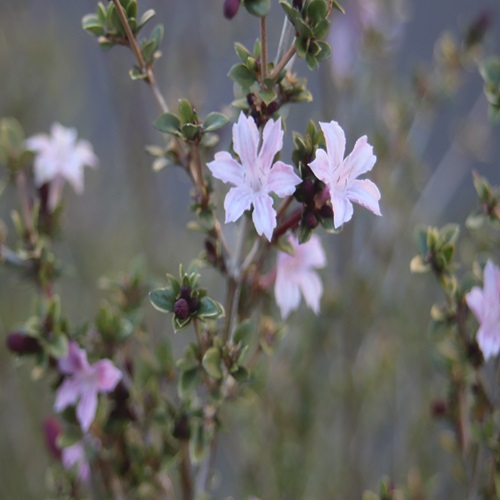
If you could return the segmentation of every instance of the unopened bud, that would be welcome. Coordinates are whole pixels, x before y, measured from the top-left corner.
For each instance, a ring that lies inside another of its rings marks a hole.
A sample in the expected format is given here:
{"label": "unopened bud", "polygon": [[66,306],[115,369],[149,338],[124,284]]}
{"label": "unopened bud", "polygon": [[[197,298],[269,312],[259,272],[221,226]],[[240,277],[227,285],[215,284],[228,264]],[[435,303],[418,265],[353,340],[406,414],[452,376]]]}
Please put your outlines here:
{"label": "unopened bud", "polygon": [[232,19],[237,13],[240,6],[240,0],[225,0],[224,3],[223,9],[224,15],[227,19]]}
{"label": "unopened bud", "polygon": [[302,10],[303,6],[303,0],[293,0],[293,7],[299,10]]}
{"label": "unopened bud", "polygon": [[182,298],[179,298],[174,304],[174,313],[177,318],[181,320],[188,318],[189,314],[189,305],[186,299]]}
{"label": "unopened bud", "polygon": [[189,421],[188,417],[183,413],[178,419],[176,423],[173,431],[173,435],[176,439],[183,440],[189,440],[191,432],[190,431]]}
{"label": "unopened bud", "polygon": [[303,181],[303,182],[300,188],[302,194],[302,198],[304,202],[304,203],[309,204],[312,200],[314,196],[315,192],[314,180],[308,178]]}
{"label": "unopened bud", "polygon": [[268,115],[271,115],[275,113],[279,108],[279,104],[275,101],[273,101],[267,105],[266,111]]}
{"label": "unopened bud", "polygon": [[19,355],[34,354],[39,352],[41,348],[40,344],[38,340],[23,333],[19,332],[11,332],[7,337],[6,343],[8,348],[10,351]]}
{"label": "unopened bud", "polygon": [[189,301],[189,311],[192,315],[194,313],[198,310],[199,302],[196,298],[191,298]]}
{"label": "unopened bud", "polygon": [[313,229],[317,227],[318,225],[318,220],[314,212],[310,210],[308,210],[304,213],[303,217],[304,223],[309,229]]}
{"label": "unopened bud", "polygon": [[182,285],[180,289],[180,298],[182,298],[186,300],[189,300],[191,297],[191,290],[190,286],[186,285]]}
{"label": "unopened bud", "polygon": [[434,401],[431,406],[431,415],[435,418],[441,418],[446,416],[448,412],[448,407],[445,401],[439,399]]}
{"label": "unopened bud", "polygon": [[46,445],[51,454],[57,459],[60,460],[61,458],[61,451],[57,444],[57,440],[62,431],[61,427],[58,420],[54,416],[50,416],[45,419],[43,423],[43,429],[45,440]]}
{"label": "unopened bud", "polygon": [[319,213],[320,213],[321,217],[325,219],[328,219],[333,217],[333,209],[331,205],[328,205],[326,204],[322,206]]}

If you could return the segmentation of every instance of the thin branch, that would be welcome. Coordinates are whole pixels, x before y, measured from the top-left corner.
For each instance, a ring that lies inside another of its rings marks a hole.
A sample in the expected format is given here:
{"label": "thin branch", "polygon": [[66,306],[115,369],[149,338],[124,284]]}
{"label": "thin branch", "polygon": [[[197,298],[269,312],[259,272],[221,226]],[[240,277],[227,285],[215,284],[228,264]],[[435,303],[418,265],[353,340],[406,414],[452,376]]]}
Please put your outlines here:
{"label": "thin branch", "polygon": [[268,57],[267,38],[266,19],[265,15],[260,18],[260,30],[261,52],[261,83],[265,80],[267,76]]}
{"label": "thin branch", "polygon": [[140,48],[137,43],[137,40],[128,22],[127,18],[119,0],[113,0],[116,9],[122,25],[125,31],[130,47],[136,58],[141,71],[146,71],[147,77],[146,81],[150,86],[153,92],[153,94],[162,112],[165,113],[169,111],[169,109],[163,96],[156,83],[152,67],[147,65],[144,59]]}
{"label": "thin branch", "polygon": [[181,454],[181,465],[180,463],[181,470],[182,496],[183,500],[193,500],[194,496],[192,480],[191,475],[191,469],[190,465],[189,456],[188,441],[182,439],[180,452]]}
{"label": "thin branch", "polygon": [[26,233],[25,237],[31,247],[34,247],[36,240],[36,236],[32,218],[32,212],[26,186],[26,177],[23,170],[19,170],[16,175],[15,180],[21,206],[21,212]]}
{"label": "thin branch", "polygon": [[295,43],[292,43],[288,50],[277,64],[269,76],[270,80],[275,80],[281,72],[294,56],[296,52]]}

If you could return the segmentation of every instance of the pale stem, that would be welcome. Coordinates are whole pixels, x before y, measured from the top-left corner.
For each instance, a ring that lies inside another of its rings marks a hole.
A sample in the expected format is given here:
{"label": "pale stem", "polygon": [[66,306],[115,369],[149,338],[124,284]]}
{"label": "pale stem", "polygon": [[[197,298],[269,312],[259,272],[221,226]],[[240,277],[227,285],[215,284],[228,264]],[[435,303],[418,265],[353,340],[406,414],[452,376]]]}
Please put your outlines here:
{"label": "pale stem", "polygon": [[285,48],[290,46],[293,42],[295,37],[295,28],[291,22],[289,22],[288,18],[285,16],[278,47],[274,62],[277,64],[283,57],[285,53]]}
{"label": "pale stem", "polygon": [[268,63],[267,59],[268,57],[267,38],[266,19],[265,15],[260,18],[260,29],[261,51],[261,83],[265,80],[267,76],[267,71]]}
{"label": "pale stem", "polygon": [[189,453],[188,442],[185,440],[181,440],[181,474],[182,492],[182,496],[183,500],[193,500],[194,497],[193,492],[193,486],[191,476],[191,470],[189,457]]}
{"label": "pale stem", "polygon": [[119,0],[113,0],[116,9],[122,25],[125,31],[130,47],[134,54],[140,67],[141,71],[146,71],[147,75],[147,82],[150,86],[153,92],[155,98],[159,106],[164,113],[168,112],[169,109],[163,96],[156,83],[152,68],[146,64],[139,46],[128,22],[127,18]]}
{"label": "pale stem", "polygon": [[294,56],[296,52],[295,44],[293,42],[280,61],[277,64],[269,76],[270,80],[275,80],[281,72]]}
{"label": "pale stem", "polygon": [[17,172],[15,180],[18,193],[20,201],[21,207],[22,216],[26,232],[25,236],[32,247],[35,245],[35,232],[32,219],[32,211],[30,205],[26,187],[26,177],[24,171],[21,170]]}

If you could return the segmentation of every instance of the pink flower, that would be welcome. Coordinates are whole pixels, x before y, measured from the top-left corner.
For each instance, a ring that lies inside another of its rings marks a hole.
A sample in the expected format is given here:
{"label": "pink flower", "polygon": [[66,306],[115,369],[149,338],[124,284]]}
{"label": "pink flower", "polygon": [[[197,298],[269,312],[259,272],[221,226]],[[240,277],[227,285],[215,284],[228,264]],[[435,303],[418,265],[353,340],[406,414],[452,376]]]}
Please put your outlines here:
{"label": "pink flower", "polygon": [[246,118],[242,112],[237,123],[233,125],[233,147],[240,159],[241,163],[232,158],[228,152],[222,152],[216,153],[214,161],[207,164],[214,177],[234,186],[229,191],[225,199],[224,206],[226,213],[225,223],[237,221],[245,211],[254,208],[252,217],[257,233],[265,236],[270,242],[276,223],[276,213],[273,207],[273,199],[269,194],[273,192],[283,198],[294,193],[296,185],[303,180],[293,172],[293,167],[280,161],[273,164],[274,155],[282,149],[283,141],[283,134],[280,120],[275,121],[269,120],[264,127],[261,145],[259,149],[260,136],[257,126],[251,117]]}
{"label": "pink flower", "polygon": [[274,291],[276,300],[284,320],[291,311],[299,307],[301,292],[308,306],[317,314],[319,309],[323,288],[320,278],[314,270],[326,266],[326,257],[318,236],[312,235],[309,241],[300,245],[295,237],[290,236],[289,241],[295,249],[295,256],[279,251],[277,263],[277,271]]}
{"label": "pink flower", "polygon": [[99,392],[109,392],[113,390],[121,378],[122,374],[108,358],[89,365],[85,351],[79,348],[75,342],[70,342],[67,358],[60,359],[58,364],[60,372],[67,376],[58,390],[54,407],[57,412],[63,411],[67,406],[77,404],[76,414],[83,431],[87,431],[95,416],[97,408]]}
{"label": "pink flower", "polygon": [[36,186],[39,187],[46,183],[50,183],[49,209],[54,210],[60,200],[64,181],[68,181],[77,193],[81,194],[83,190],[83,174],[84,166],[97,167],[98,160],[93,151],[92,145],[88,141],[82,140],[77,141],[77,129],[64,127],[58,123],[54,123],[51,128],[51,135],[39,134],[26,139],[26,147],[36,153],[34,161],[34,177]]}
{"label": "pink flower", "polygon": [[85,450],[85,448],[82,442],[78,442],[70,446],[61,450],[61,458],[64,468],[69,469],[76,467],[78,476],[82,482],[86,483],[89,481],[91,472],[90,467]]}
{"label": "pink flower", "polygon": [[376,161],[372,146],[368,143],[366,136],[361,137],[356,143],[352,152],[344,160],[345,144],[345,137],[344,132],[337,122],[333,121],[329,123],[320,123],[326,142],[326,152],[322,149],[317,149],[315,159],[309,166],[317,178],[324,182],[329,190],[334,213],[334,227],[337,228],[352,218],[353,212],[352,202],[360,204],[377,215],[381,215],[379,205],[380,193],[376,185],[369,180],[358,180],[358,176],[372,169]]}
{"label": "pink flower", "polygon": [[474,287],[466,296],[466,300],[467,304],[476,317],[480,325],[477,334],[477,342],[486,360],[500,352],[500,268],[496,267],[491,261],[488,261],[484,270],[484,288]]}

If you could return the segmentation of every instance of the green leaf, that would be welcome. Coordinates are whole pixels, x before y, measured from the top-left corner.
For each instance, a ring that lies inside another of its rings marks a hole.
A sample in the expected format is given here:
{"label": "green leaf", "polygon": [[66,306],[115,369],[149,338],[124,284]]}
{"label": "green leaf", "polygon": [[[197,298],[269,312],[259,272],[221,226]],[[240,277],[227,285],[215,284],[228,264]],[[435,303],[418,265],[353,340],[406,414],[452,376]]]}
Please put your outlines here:
{"label": "green leaf", "polygon": [[156,309],[162,312],[172,313],[174,309],[174,304],[176,299],[176,295],[172,289],[160,289],[149,292],[149,298],[153,306]]}
{"label": "green leaf", "polygon": [[132,18],[137,19],[138,8],[136,0],[132,0],[129,4],[126,10],[127,17],[128,19]]}
{"label": "green leaf", "polygon": [[140,68],[136,66],[135,66],[129,71],[129,75],[132,80],[141,80],[147,78],[147,74],[143,72],[142,72]]}
{"label": "green leaf", "polygon": [[322,41],[315,42],[319,45],[320,49],[320,51],[318,55],[317,54],[317,59],[321,61],[324,60],[328,59],[331,57],[332,53],[331,47],[328,42]]}
{"label": "green leaf", "polygon": [[277,98],[277,94],[275,90],[271,88],[272,89],[262,89],[258,91],[258,95],[259,95],[266,105],[268,105],[272,102]]}
{"label": "green leaf", "polygon": [[233,337],[235,345],[240,343],[244,347],[248,346],[251,342],[252,336],[255,328],[254,324],[250,319],[246,319],[237,326],[234,331]]}
{"label": "green leaf", "polygon": [[82,18],[82,28],[86,31],[95,36],[100,36],[105,34],[105,30],[97,15],[92,14],[88,14]]}
{"label": "green leaf", "polygon": [[439,234],[439,238],[441,242],[453,245],[457,240],[460,232],[460,228],[458,224],[447,224],[440,230]]}
{"label": "green leaf", "polygon": [[170,134],[180,136],[180,127],[181,123],[178,117],[172,113],[165,113],[158,118],[157,118],[153,124],[154,127],[161,132]]}
{"label": "green leaf", "polygon": [[224,310],[221,304],[220,304],[207,296],[200,298],[199,307],[195,315],[201,319],[210,318],[214,319],[219,318],[224,316]]}
{"label": "green leaf", "polygon": [[178,115],[180,119],[181,123],[186,124],[191,123],[195,123],[196,119],[194,111],[192,106],[187,99],[180,99],[178,107]]}
{"label": "green leaf", "polygon": [[314,28],[314,35],[315,37],[318,41],[324,39],[327,35],[329,31],[330,27],[330,22],[329,20],[325,18]]}
{"label": "green leaf", "polygon": [[164,36],[164,27],[161,23],[153,29],[151,33],[150,38],[155,44],[155,51],[159,49],[160,46]]}
{"label": "green leaf", "polygon": [[247,58],[252,56],[252,55],[249,50],[240,43],[236,42],[234,45],[235,51],[236,53],[243,63],[246,63]]}
{"label": "green leaf", "polygon": [[204,355],[202,360],[202,364],[209,376],[218,380],[222,378],[223,374],[221,367],[221,355],[219,349],[215,347],[212,347],[207,350]]}
{"label": "green leaf", "polygon": [[206,132],[210,132],[214,131],[223,127],[228,123],[229,123],[229,119],[221,113],[213,112],[208,114],[203,124],[204,133]]}
{"label": "green leaf", "polygon": [[169,279],[170,284],[175,296],[178,296],[180,292],[181,286],[176,277],[168,273],[166,274],[168,281]]}
{"label": "green leaf", "polygon": [[312,70],[316,70],[318,67],[319,66],[317,58],[313,55],[309,53],[306,56],[306,63],[309,69]]}
{"label": "green leaf", "polygon": [[184,136],[186,140],[193,140],[199,136],[200,135],[202,126],[201,125],[197,125],[190,123],[186,123],[188,124],[182,125],[181,130],[182,135]]}
{"label": "green leaf", "polygon": [[278,240],[277,245],[280,251],[284,252],[292,256],[295,256],[296,254],[295,248],[291,242],[285,237],[283,237]]}
{"label": "green leaf", "polygon": [[297,53],[301,58],[305,58],[307,54],[309,45],[309,41],[307,39],[303,39],[298,37],[295,41],[295,46]]}
{"label": "green leaf", "polygon": [[177,386],[179,397],[183,400],[189,399],[193,393],[200,379],[200,374],[198,368],[195,368],[190,370],[184,371],[180,373]]}
{"label": "green leaf", "polygon": [[142,44],[141,48],[141,52],[145,61],[147,64],[153,62],[153,56],[156,49],[154,40],[150,40]]}
{"label": "green leaf", "polygon": [[258,17],[262,17],[266,16],[269,12],[270,8],[270,0],[244,0],[244,5],[248,12],[253,15]]}
{"label": "green leaf", "polygon": [[136,30],[138,32],[143,28],[146,23],[156,15],[155,11],[152,9],[148,9],[141,17],[139,23]]}
{"label": "green leaf", "polygon": [[47,350],[50,355],[58,359],[63,358],[67,356],[68,350],[68,340],[65,334],[58,334],[47,346]]}
{"label": "green leaf", "polygon": [[300,244],[304,243],[308,241],[312,235],[313,231],[308,227],[304,224],[301,224],[299,230],[299,237],[298,239]]}
{"label": "green leaf", "polygon": [[105,6],[104,6],[102,2],[98,3],[97,15],[99,23],[103,26],[104,26],[106,22],[107,10]]}
{"label": "green leaf", "polygon": [[325,18],[328,10],[328,4],[323,0],[313,0],[309,2],[306,8],[306,14],[310,21],[313,26],[317,25],[321,20]]}
{"label": "green leaf", "polygon": [[256,75],[250,71],[248,69],[245,65],[241,64],[237,64],[232,67],[228,73],[228,76],[232,79],[242,87],[245,88],[249,88],[256,80]]}
{"label": "green leaf", "polygon": [[345,11],[341,5],[335,0],[331,0],[332,2],[333,7],[339,11],[343,14],[345,14]]}
{"label": "green leaf", "polygon": [[302,15],[301,14],[298,10],[294,8],[285,0],[280,0],[280,4],[291,23],[295,26],[297,22],[297,21],[302,19]]}
{"label": "green leaf", "polygon": [[249,378],[249,374],[246,368],[242,367],[243,366],[238,366],[235,370],[231,372],[231,375],[237,382],[242,383],[246,382]]}

